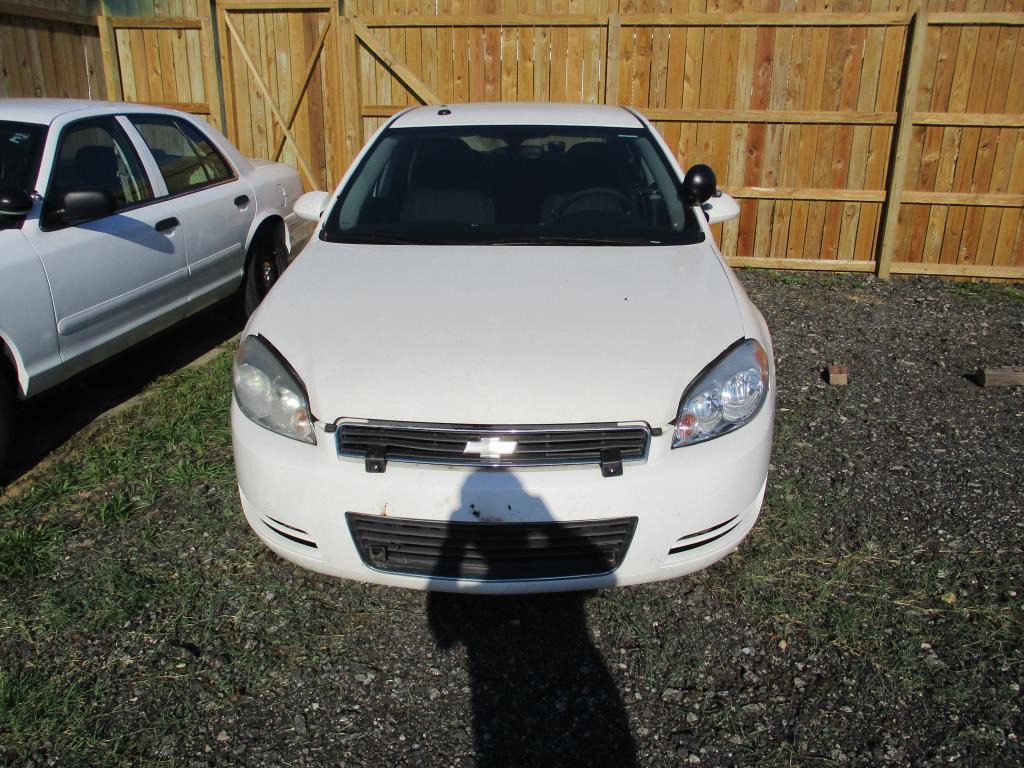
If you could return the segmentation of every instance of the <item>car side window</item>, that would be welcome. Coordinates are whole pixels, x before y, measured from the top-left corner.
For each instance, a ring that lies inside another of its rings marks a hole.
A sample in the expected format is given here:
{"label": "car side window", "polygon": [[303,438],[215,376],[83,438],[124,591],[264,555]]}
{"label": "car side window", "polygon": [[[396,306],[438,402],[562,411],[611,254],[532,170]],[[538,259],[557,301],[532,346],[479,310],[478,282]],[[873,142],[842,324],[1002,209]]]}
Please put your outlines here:
{"label": "car side window", "polygon": [[174,195],[195,190],[233,178],[234,174],[210,140],[196,127],[185,121],[166,116],[150,115],[129,115],[129,119],[136,128],[151,151],[165,181],[169,194]]}
{"label": "car side window", "polygon": [[153,191],[138,155],[124,131],[112,116],[77,122],[66,128],[61,137],[47,195],[47,207],[53,210],[59,209],[65,192],[82,190],[98,190],[108,192],[113,196],[116,212],[154,199]]}

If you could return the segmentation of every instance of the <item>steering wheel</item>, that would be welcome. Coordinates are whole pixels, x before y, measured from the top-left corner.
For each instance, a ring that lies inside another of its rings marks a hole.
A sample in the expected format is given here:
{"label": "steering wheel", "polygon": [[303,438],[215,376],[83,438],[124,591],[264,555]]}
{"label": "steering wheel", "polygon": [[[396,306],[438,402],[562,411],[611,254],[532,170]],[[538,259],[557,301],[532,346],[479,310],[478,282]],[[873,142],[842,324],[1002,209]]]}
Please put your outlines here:
{"label": "steering wheel", "polygon": [[[581,211],[594,208],[592,205],[580,207],[579,202],[592,198],[601,198],[605,200],[613,200],[621,211],[629,215],[637,214],[638,210],[636,202],[624,193],[616,189],[607,187],[594,187],[577,191],[564,198],[555,208],[554,212],[557,218],[562,218],[570,214],[573,207],[579,207]],[[597,210],[610,210],[600,208]]]}

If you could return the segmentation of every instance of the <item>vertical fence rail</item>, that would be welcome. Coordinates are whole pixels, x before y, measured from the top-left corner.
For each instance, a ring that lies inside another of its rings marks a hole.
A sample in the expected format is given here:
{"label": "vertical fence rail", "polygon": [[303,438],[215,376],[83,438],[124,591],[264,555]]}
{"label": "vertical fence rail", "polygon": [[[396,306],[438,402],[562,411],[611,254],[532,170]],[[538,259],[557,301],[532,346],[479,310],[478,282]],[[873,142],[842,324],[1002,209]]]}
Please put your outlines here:
{"label": "vertical fence rail", "polygon": [[898,110],[899,115],[896,126],[896,133],[887,181],[886,198],[876,266],[876,274],[883,279],[889,277],[896,245],[900,208],[905,183],[915,108],[927,30],[927,14],[920,10],[915,13],[911,26],[910,43],[904,60],[903,83]]}

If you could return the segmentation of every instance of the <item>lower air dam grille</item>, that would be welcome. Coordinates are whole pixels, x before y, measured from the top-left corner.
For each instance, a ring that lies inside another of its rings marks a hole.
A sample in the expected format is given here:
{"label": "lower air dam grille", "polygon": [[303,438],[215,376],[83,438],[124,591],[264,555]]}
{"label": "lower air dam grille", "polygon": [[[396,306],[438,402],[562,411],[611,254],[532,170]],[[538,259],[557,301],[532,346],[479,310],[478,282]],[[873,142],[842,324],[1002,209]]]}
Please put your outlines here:
{"label": "lower air dam grille", "polygon": [[388,518],[348,513],[346,517],[356,546],[365,564],[377,570],[402,574],[488,581],[560,578],[606,574],[616,569],[626,554],[637,522],[636,517],[597,521],[533,523],[443,522]]}

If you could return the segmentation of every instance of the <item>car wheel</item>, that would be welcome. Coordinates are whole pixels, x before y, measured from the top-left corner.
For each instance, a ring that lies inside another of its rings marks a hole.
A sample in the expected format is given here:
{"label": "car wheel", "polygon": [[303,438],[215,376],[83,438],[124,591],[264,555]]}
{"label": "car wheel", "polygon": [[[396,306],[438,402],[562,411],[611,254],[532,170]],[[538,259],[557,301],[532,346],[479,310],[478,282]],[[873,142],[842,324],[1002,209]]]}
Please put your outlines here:
{"label": "car wheel", "polygon": [[276,282],[287,265],[287,249],[282,232],[276,227],[267,227],[257,234],[250,248],[243,286],[243,308],[247,318],[254,311]]}
{"label": "car wheel", "polygon": [[8,378],[7,372],[0,365],[0,469],[5,466],[11,436],[13,428],[14,406],[14,385]]}

